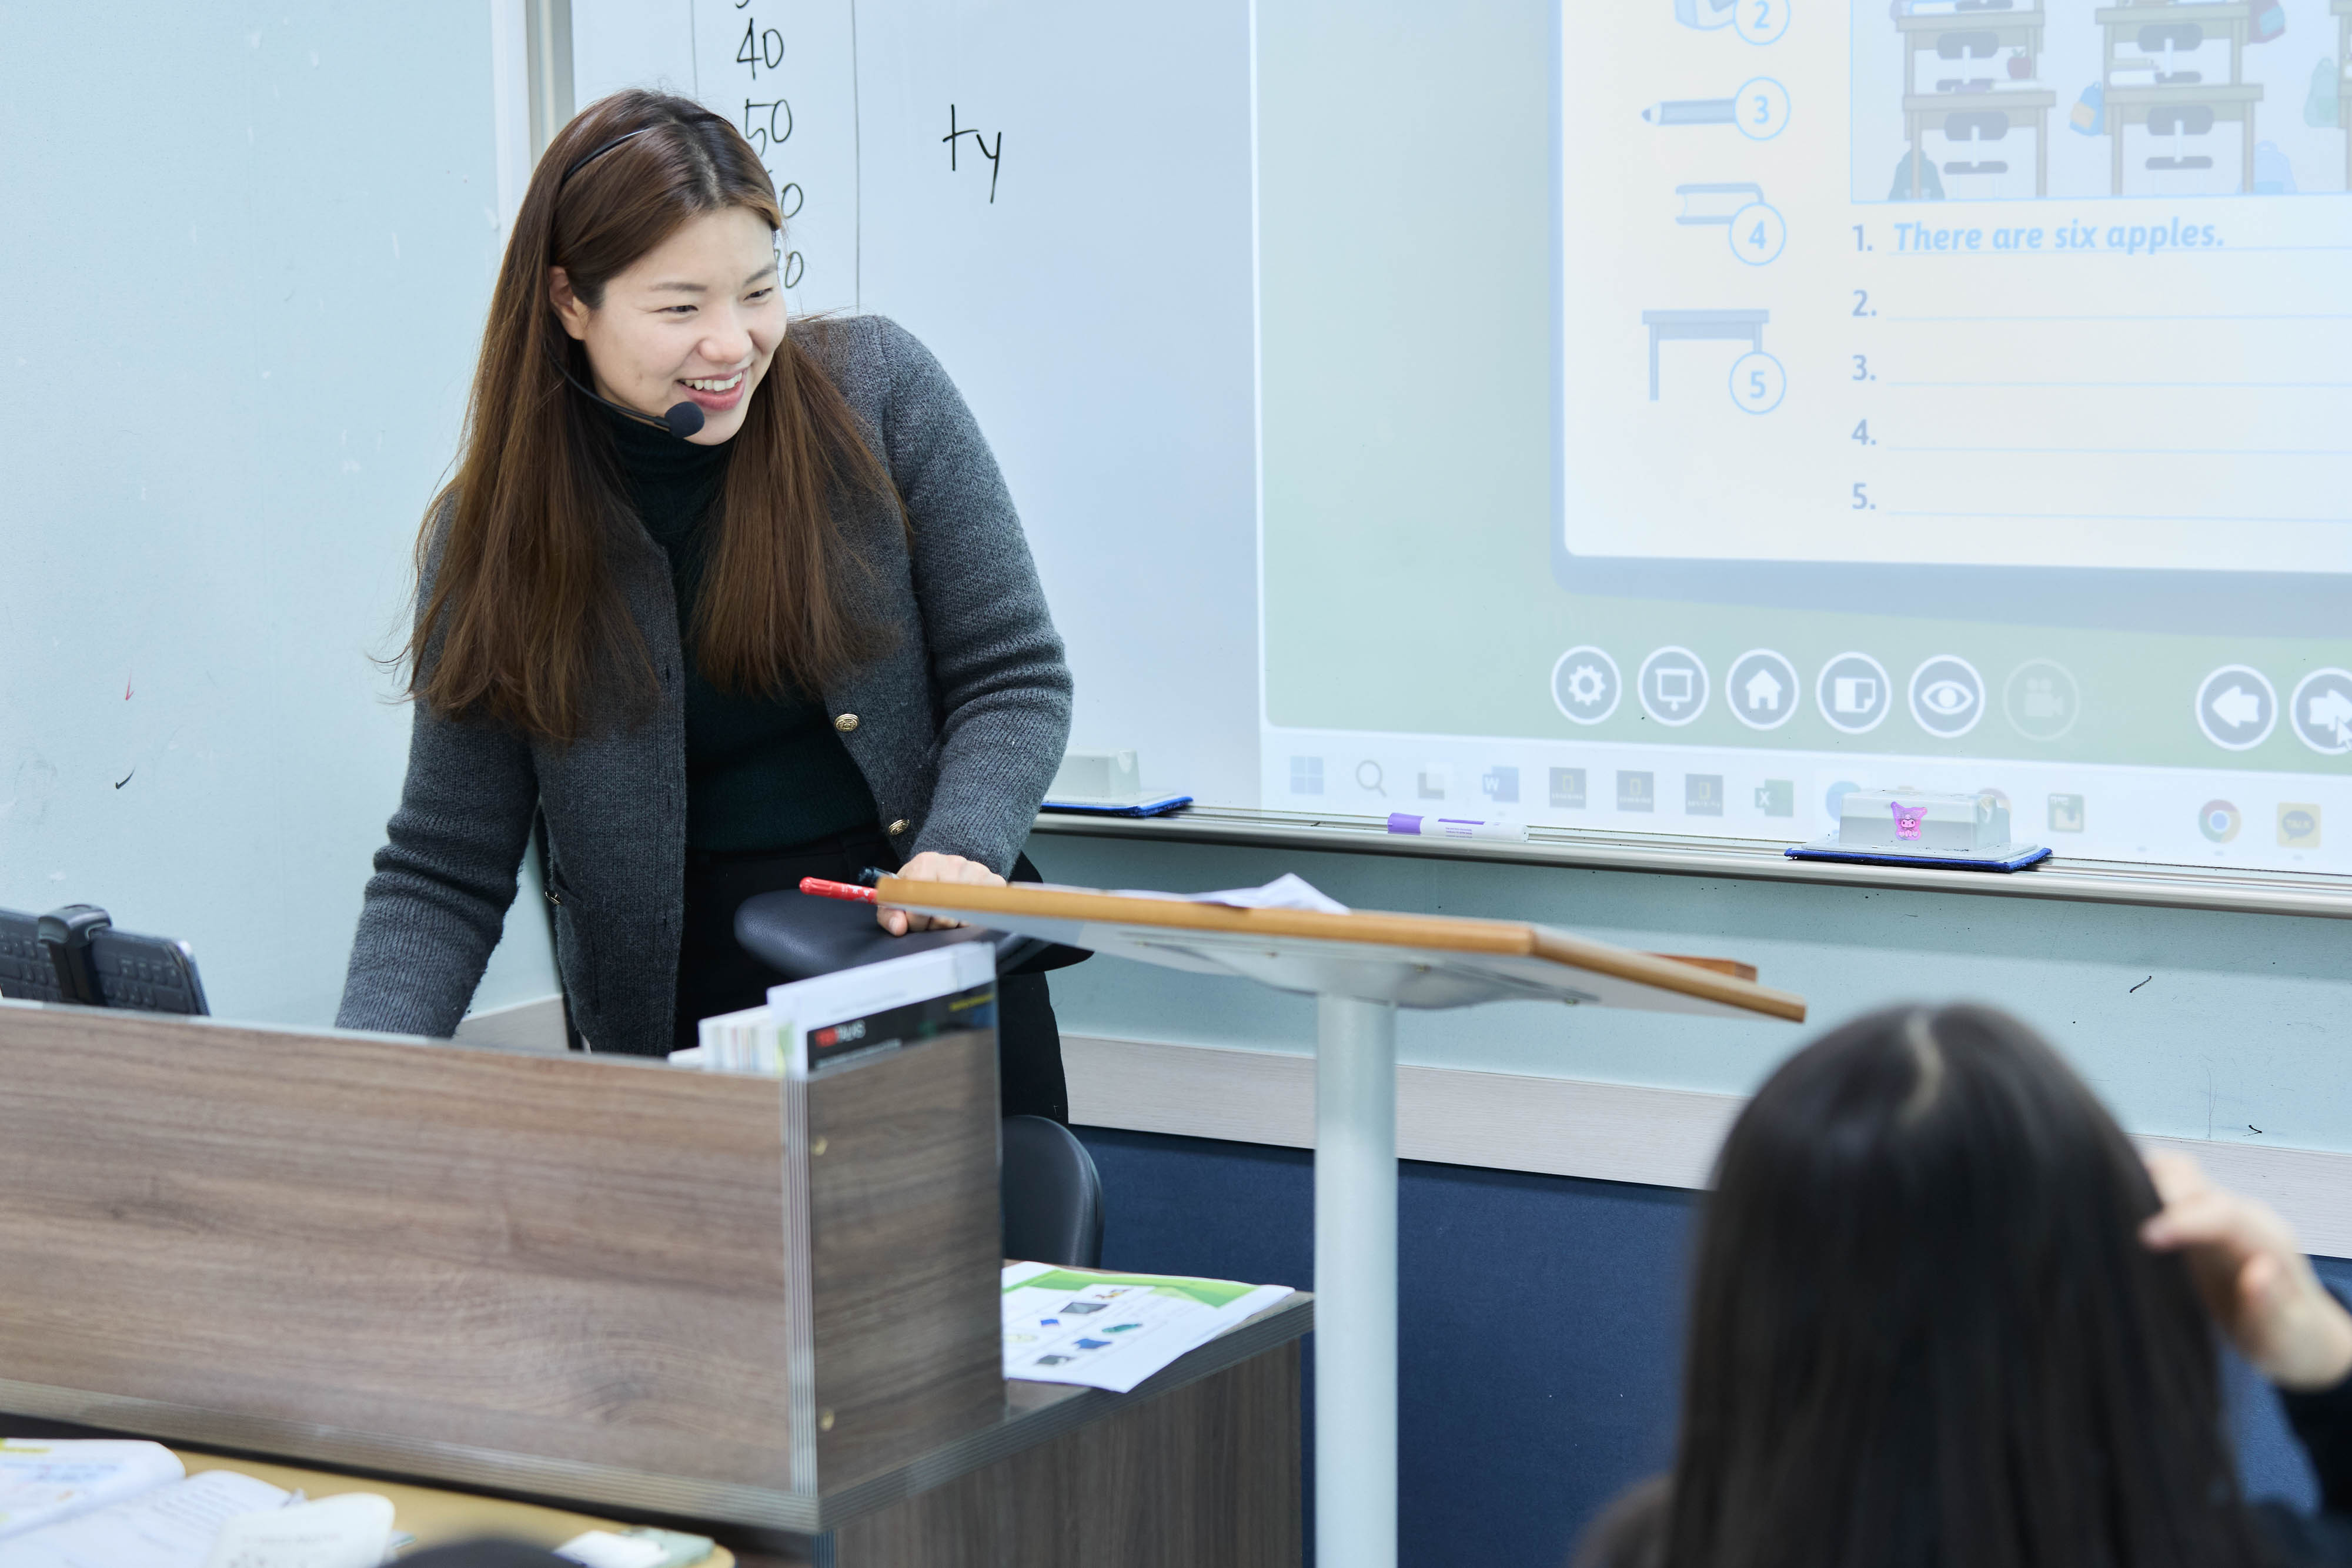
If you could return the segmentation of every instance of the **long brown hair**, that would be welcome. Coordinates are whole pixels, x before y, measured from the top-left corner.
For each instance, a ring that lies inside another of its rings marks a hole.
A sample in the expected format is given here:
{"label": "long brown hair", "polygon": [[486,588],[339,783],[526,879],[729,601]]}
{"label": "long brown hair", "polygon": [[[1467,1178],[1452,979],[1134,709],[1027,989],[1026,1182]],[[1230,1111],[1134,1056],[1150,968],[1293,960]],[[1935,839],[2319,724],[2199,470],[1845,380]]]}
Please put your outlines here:
{"label": "long brown hair", "polygon": [[[580,738],[606,711],[591,697],[600,682],[628,686],[618,712],[641,716],[657,693],[648,648],[625,607],[608,554],[637,525],[622,494],[611,435],[562,373],[591,381],[583,350],[563,331],[549,295],[549,267],[564,267],[574,293],[591,308],[600,308],[606,285],[696,215],[741,206],[782,227],[773,188],[754,151],[732,124],[685,99],[628,89],[583,110],[545,149],[520,210],[493,293],[456,476],[428,513],[418,544],[418,571],[433,584],[407,648],[411,695],[442,715],[486,720],[560,743]],[[736,435],[689,636],[700,674],[725,689],[758,694],[808,690],[877,649],[887,632],[856,620],[849,591],[866,567],[842,535],[832,504],[865,493],[897,507],[896,491],[852,410],[801,340],[824,331],[824,324],[800,320],[788,329]]]}

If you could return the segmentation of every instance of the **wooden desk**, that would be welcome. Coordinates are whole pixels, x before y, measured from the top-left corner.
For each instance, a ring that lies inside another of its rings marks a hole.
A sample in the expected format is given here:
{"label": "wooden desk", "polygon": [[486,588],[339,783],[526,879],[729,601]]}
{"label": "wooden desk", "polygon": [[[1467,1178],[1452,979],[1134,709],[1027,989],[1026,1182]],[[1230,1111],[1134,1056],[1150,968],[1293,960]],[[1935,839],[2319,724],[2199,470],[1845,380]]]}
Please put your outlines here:
{"label": "wooden desk", "polygon": [[1001,1568],[1295,1564],[1299,1540],[1298,1348],[1313,1307],[1296,1294],[1122,1396],[1003,1379],[996,1055],[992,1030],[963,1030],[866,1053],[803,1080],[709,1073],[637,1060],[515,1053],[384,1036],[315,1033],[0,1000],[0,1408],[23,1417],[472,1491],[693,1531],[734,1546],[739,1563]]}

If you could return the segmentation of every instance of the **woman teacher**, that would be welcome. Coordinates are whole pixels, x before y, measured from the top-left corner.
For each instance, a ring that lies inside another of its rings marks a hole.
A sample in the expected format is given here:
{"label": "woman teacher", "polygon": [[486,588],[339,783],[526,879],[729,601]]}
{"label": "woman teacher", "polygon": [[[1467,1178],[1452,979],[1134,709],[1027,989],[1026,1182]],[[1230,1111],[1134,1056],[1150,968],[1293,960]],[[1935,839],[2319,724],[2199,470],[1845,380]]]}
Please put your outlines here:
{"label": "woman teacher", "polygon": [[[739,947],[731,927],[741,901],[813,875],[849,881],[871,864],[913,878],[991,883],[1030,871],[1017,852],[1065,747],[1072,684],[1014,510],[987,444],[947,374],[912,336],[879,317],[788,324],[776,264],[782,217],[767,172],[735,127],[686,99],[631,90],[591,105],[547,149],[529,187],[496,284],[455,479],[432,507],[420,539],[418,611],[408,654],[415,716],[405,784],[365,894],[338,1024],[446,1037],[456,1030],[499,936],[536,812],[544,814],[558,965],[573,1031],[593,1051],[654,1056],[693,1042],[697,1019],[759,1003],[778,977]],[[1057,1039],[1042,976],[999,988],[1004,1111],[1067,1117]]]}

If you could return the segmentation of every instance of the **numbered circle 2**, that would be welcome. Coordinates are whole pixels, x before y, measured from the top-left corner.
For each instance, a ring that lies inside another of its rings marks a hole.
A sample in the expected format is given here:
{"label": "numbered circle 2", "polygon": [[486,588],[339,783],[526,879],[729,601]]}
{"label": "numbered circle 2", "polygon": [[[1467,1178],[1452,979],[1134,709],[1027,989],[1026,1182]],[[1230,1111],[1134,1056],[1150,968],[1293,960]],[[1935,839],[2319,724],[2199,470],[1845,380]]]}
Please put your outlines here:
{"label": "numbered circle 2", "polygon": [[[1763,141],[1776,137],[1788,124],[1792,109],[1787,89],[1771,78],[1757,78],[1744,83],[1735,99],[1735,120],[1741,133],[1753,140]],[[1741,0],[1746,5],[1753,0]]]}
{"label": "numbered circle 2", "polygon": [[1733,366],[1728,386],[1734,402],[1749,413],[1760,414],[1769,413],[1779,406],[1786,392],[1785,371],[1780,362],[1769,353],[1752,351],[1740,357]]}
{"label": "numbered circle 2", "polygon": [[1790,0],[1736,0],[1733,24],[1739,36],[1750,44],[1768,45],[1779,39],[1786,30],[1790,20]]}
{"label": "numbered circle 2", "polygon": [[1732,251],[1740,261],[1755,267],[1769,264],[1780,255],[1787,238],[1787,226],[1780,212],[1768,204],[1758,201],[1740,208],[1732,218],[1726,236]]}

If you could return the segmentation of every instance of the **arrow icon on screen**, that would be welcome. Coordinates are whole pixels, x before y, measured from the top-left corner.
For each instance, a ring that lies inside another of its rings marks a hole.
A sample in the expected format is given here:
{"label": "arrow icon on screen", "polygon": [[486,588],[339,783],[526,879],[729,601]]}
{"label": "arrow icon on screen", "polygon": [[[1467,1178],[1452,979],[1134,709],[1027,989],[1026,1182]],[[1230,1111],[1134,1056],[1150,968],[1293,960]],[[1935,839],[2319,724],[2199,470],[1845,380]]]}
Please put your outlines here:
{"label": "arrow icon on screen", "polygon": [[2221,722],[2233,727],[2240,727],[2258,722],[2261,716],[2263,703],[2262,698],[2233,683],[2228,689],[2212,698],[2210,706],[2213,713]]}

